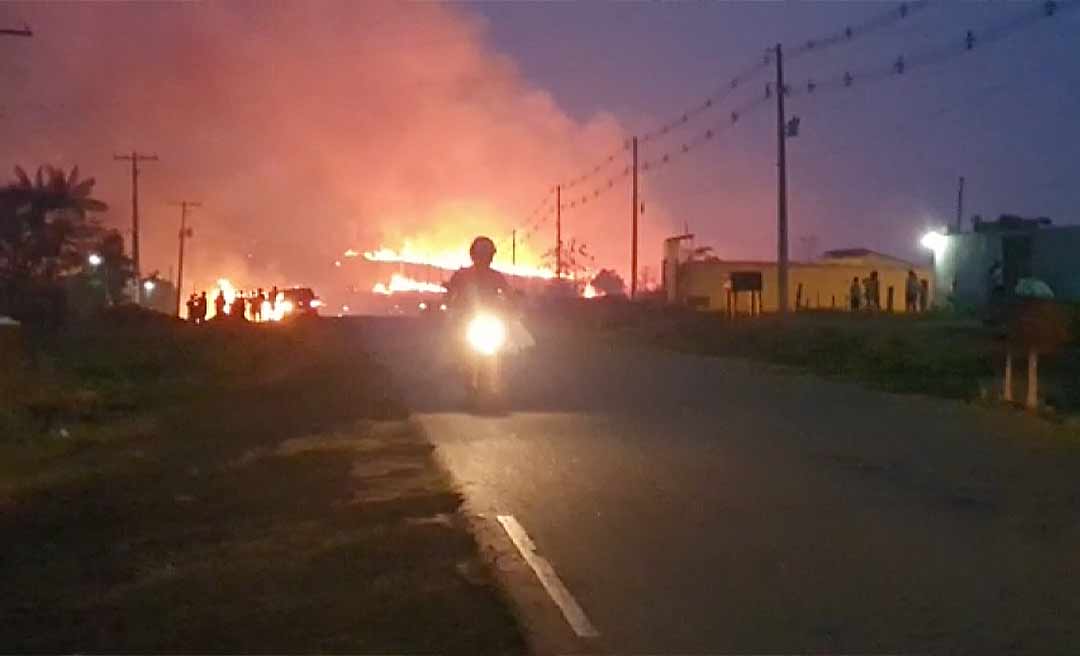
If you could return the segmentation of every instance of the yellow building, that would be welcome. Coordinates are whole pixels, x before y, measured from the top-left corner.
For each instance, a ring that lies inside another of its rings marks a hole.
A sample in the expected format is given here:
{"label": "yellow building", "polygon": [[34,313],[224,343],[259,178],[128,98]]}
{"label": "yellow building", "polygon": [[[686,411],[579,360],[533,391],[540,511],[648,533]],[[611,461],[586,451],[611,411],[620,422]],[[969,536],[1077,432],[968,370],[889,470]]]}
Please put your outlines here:
{"label": "yellow building", "polygon": [[[845,249],[826,252],[820,260],[813,262],[792,262],[789,266],[789,306],[793,309],[820,309],[851,310],[852,279],[858,278],[860,291],[859,308],[866,309],[865,282],[875,270],[878,274],[881,311],[904,312],[906,283],[909,271],[914,271],[925,291],[924,307],[931,307],[934,292],[931,269],[866,249]],[[777,263],[757,261],[730,261],[708,258],[680,262],[675,270],[673,296],[677,302],[706,310],[746,313],[751,311],[752,292],[738,290],[760,279],[760,308],[755,301],[754,308],[767,312],[777,311]]]}

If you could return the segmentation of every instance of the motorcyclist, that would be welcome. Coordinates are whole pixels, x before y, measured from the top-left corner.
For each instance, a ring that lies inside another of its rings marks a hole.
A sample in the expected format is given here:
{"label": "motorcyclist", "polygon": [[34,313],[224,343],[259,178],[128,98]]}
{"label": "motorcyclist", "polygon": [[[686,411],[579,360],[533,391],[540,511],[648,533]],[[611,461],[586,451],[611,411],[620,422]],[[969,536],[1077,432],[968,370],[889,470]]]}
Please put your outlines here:
{"label": "motorcyclist", "polygon": [[481,306],[501,305],[510,301],[511,288],[505,277],[499,272],[490,267],[497,249],[491,239],[485,236],[480,236],[473,240],[469,250],[472,266],[460,269],[454,273],[447,285],[447,303],[450,308],[457,311],[472,309]]}

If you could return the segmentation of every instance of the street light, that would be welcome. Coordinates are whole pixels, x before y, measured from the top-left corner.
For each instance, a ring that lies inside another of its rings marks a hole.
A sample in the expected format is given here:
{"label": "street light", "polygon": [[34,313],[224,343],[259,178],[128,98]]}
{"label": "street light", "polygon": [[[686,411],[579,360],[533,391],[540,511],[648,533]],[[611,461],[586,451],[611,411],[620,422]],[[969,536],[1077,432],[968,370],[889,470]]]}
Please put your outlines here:
{"label": "street light", "polygon": [[931,251],[936,254],[943,250],[947,243],[947,239],[944,234],[936,230],[932,230],[923,235],[920,241],[921,246]]}
{"label": "street light", "polygon": [[150,294],[154,289],[156,285],[155,285],[154,281],[150,280],[146,280],[143,284],[143,288],[147,294]]}
{"label": "street light", "polygon": [[101,255],[97,253],[91,253],[88,257],[88,262],[91,267],[97,268],[103,263],[103,259]]}

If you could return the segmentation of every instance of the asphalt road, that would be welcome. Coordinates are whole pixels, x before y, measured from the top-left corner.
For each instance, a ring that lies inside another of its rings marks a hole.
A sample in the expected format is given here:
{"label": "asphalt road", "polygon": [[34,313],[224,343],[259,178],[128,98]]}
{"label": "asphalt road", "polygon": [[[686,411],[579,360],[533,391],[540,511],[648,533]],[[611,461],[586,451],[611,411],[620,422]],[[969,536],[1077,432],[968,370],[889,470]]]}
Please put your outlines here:
{"label": "asphalt road", "polygon": [[1060,652],[1080,650],[1080,455],[1047,425],[1014,414],[945,401],[885,394],[739,361],[685,356],[573,336],[559,329],[538,330],[538,348],[510,363],[508,411],[500,416],[468,414],[435,330],[415,321],[368,321],[361,330],[394,370],[401,388],[476,513],[515,515],[601,634],[581,647],[598,651],[687,653],[866,652]]}

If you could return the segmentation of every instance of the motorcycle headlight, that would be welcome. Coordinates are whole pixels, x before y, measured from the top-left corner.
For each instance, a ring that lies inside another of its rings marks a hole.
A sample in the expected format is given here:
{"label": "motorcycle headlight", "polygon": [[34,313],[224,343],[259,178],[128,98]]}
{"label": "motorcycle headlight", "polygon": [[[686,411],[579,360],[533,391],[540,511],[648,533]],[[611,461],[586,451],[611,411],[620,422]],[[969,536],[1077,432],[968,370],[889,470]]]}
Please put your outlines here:
{"label": "motorcycle headlight", "polygon": [[502,320],[495,316],[483,314],[475,317],[468,324],[466,337],[468,342],[473,349],[485,355],[493,355],[504,345],[506,337],[506,325]]}

